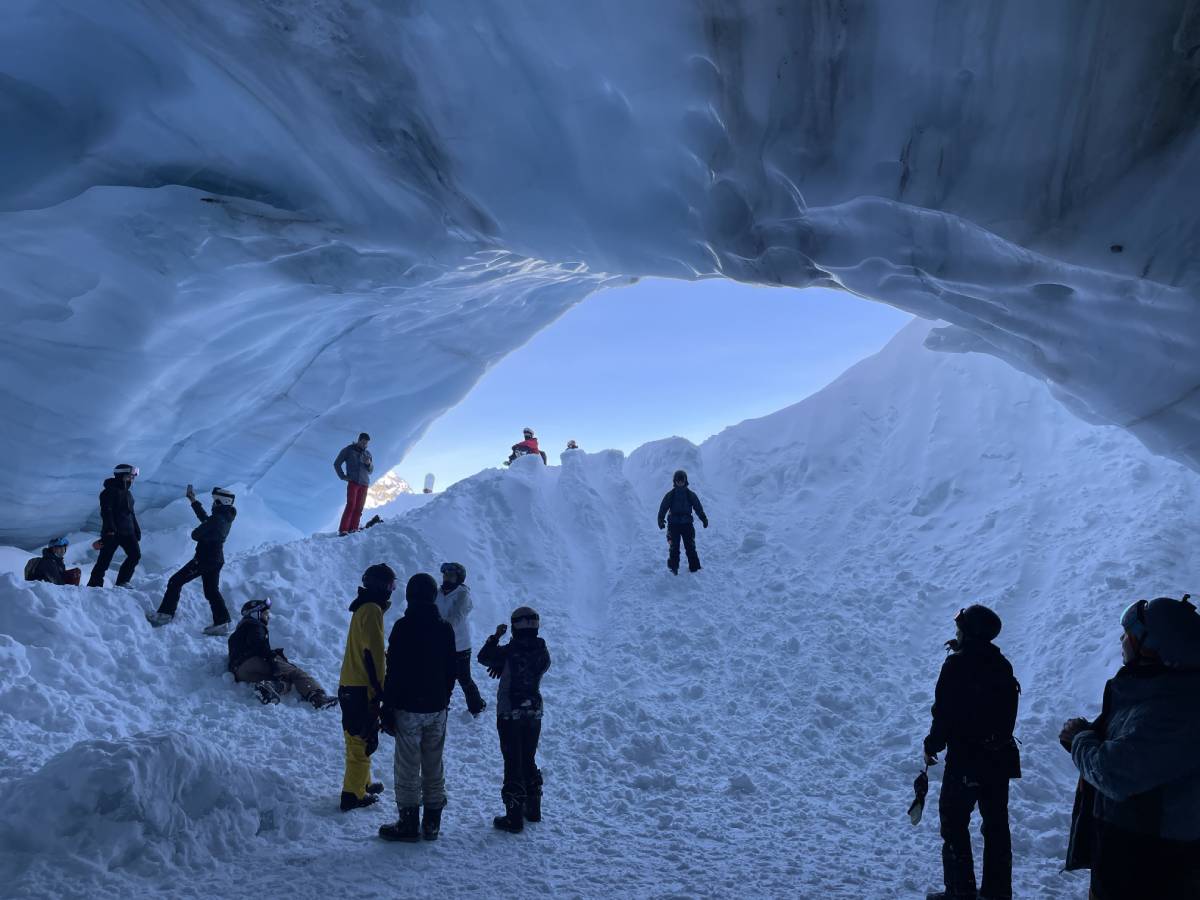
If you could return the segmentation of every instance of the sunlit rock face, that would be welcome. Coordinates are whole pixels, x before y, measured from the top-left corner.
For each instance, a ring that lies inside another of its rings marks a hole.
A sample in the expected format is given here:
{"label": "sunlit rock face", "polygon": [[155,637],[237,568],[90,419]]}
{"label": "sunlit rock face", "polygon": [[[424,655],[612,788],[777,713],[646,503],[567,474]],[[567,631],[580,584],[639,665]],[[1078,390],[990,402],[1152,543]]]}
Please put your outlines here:
{"label": "sunlit rock face", "polygon": [[395,464],[433,418],[464,395],[487,367],[592,291],[633,276],[723,277],[784,286],[834,285],[950,324],[929,338],[938,349],[988,352],[1044,379],[1077,414],[1126,426],[1153,449],[1197,465],[1200,411],[1197,296],[1200,271],[1200,4],[1189,0],[1143,4],[744,2],[383,2],[64,2],[10,2],[0,34],[0,268],[1,540],[33,543],[94,515],[94,491],[115,462],[140,464],[139,498],[147,505],[174,498],[185,484],[245,483],[300,528],[324,525],[342,490],[329,465],[340,446],[367,429],[381,465]]}

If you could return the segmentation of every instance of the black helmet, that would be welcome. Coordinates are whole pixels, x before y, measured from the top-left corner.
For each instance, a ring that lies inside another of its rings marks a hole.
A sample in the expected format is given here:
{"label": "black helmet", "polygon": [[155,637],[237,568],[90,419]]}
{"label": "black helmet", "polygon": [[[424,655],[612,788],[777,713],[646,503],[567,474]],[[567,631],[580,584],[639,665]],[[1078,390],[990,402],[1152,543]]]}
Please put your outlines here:
{"label": "black helmet", "polygon": [[267,597],[262,599],[256,599],[248,601],[241,607],[241,614],[243,618],[253,617],[261,620],[262,614],[270,610],[272,603],[271,598]]}
{"label": "black helmet", "polygon": [[431,604],[436,601],[438,590],[437,583],[431,575],[422,572],[412,575],[406,584],[406,600],[409,605],[418,604]]}
{"label": "black helmet", "polygon": [[363,574],[362,583],[364,587],[378,589],[390,593],[395,590],[396,575],[389,565],[381,563],[370,566]]}
{"label": "black helmet", "polygon": [[461,563],[453,562],[445,562],[440,566],[440,571],[443,575],[454,571],[457,583],[461,584],[465,583],[466,575],[466,569]]}
{"label": "black helmet", "polygon": [[685,470],[680,469],[675,472],[673,478],[673,482],[682,482],[683,486],[689,484],[687,474]]}
{"label": "black helmet", "polygon": [[961,610],[955,618],[955,623],[965,638],[972,638],[987,641],[993,641],[999,634],[1003,625],[1000,618],[992,609],[976,604]]}
{"label": "black helmet", "polygon": [[511,618],[512,627],[514,631],[528,630],[532,630],[536,631],[540,626],[540,619],[538,613],[530,607],[522,606],[513,611]]}
{"label": "black helmet", "polygon": [[115,465],[113,472],[114,476],[118,477],[127,476],[131,478],[136,478],[139,473],[138,467],[128,464],[122,464]]}
{"label": "black helmet", "polygon": [[1156,653],[1163,663],[1169,666],[1192,667],[1200,666],[1200,617],[1188,594],[1184,594],[1182,599],[1159,597],[1149,601],[1139,600],[1127,608],[1122,617],[1122,626],[1141,646]]}

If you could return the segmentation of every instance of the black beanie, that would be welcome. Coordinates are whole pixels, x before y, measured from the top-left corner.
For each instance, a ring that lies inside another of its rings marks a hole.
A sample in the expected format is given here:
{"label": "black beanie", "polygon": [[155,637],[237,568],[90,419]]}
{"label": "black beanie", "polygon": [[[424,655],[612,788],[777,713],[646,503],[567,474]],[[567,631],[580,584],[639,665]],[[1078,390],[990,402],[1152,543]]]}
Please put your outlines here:
{"label": "black beanie", "polygon": [[1000,617],[992,610],[984,606],[976,604],[963,609],[955,619],[955,623],[962,632],[964,637],[988,641],[994,640],[1001,633],[1002,625]]}
{"label": "black beanie", "polygon": [[420,604],[433,604],[437,598],[438,586],[434,578],[427,573],[417,573],[410,578],[406,587],[406,599],[409,605]]}
{"label": "black beanie", "polygon": [[394,584],[397,576],[390,566],[381,563],[370,566],[362,575],[362,583],[364,587],[389,592],[394,589]]}
{"label": "black beanie", "polygon": [[686,486],[688,483],[688,477],[686,471],[680,469],[675,472],[673,478],[673,482],[681,481]]}

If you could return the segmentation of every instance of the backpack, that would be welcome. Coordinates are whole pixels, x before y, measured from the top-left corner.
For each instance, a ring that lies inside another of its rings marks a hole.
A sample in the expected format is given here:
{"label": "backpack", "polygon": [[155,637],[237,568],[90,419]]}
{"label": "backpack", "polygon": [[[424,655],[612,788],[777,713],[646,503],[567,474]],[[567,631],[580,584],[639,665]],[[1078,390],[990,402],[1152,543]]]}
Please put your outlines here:
{"label": "backpack", "polygon": [[28,560],[24,568],[24,577],[26,581],[35,581],[39,580],[39,573],[41,557],[35,557]]}

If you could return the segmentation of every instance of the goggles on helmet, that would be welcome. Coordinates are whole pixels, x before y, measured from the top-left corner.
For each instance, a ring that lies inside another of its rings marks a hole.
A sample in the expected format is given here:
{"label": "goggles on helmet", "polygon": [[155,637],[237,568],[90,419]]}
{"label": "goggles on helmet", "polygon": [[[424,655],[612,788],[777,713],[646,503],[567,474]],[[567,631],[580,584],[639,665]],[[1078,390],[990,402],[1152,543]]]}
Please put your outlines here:
{"label": "goggles on helmet", "polygon": [[64,547],[70,546],[67,538],[65,537],[59,537],[51,540],[47,546],[51,548]]}
{"label": "goggles on helmet", "polygon": [[1127,632],[1139,643],[1143,642],[1147,634],[1147,629],[1145,619],[1145,611],[1148,604],[1147,600],[1141,599],[1128,606],[1122,615],[1121,620],[1122,628]]}

